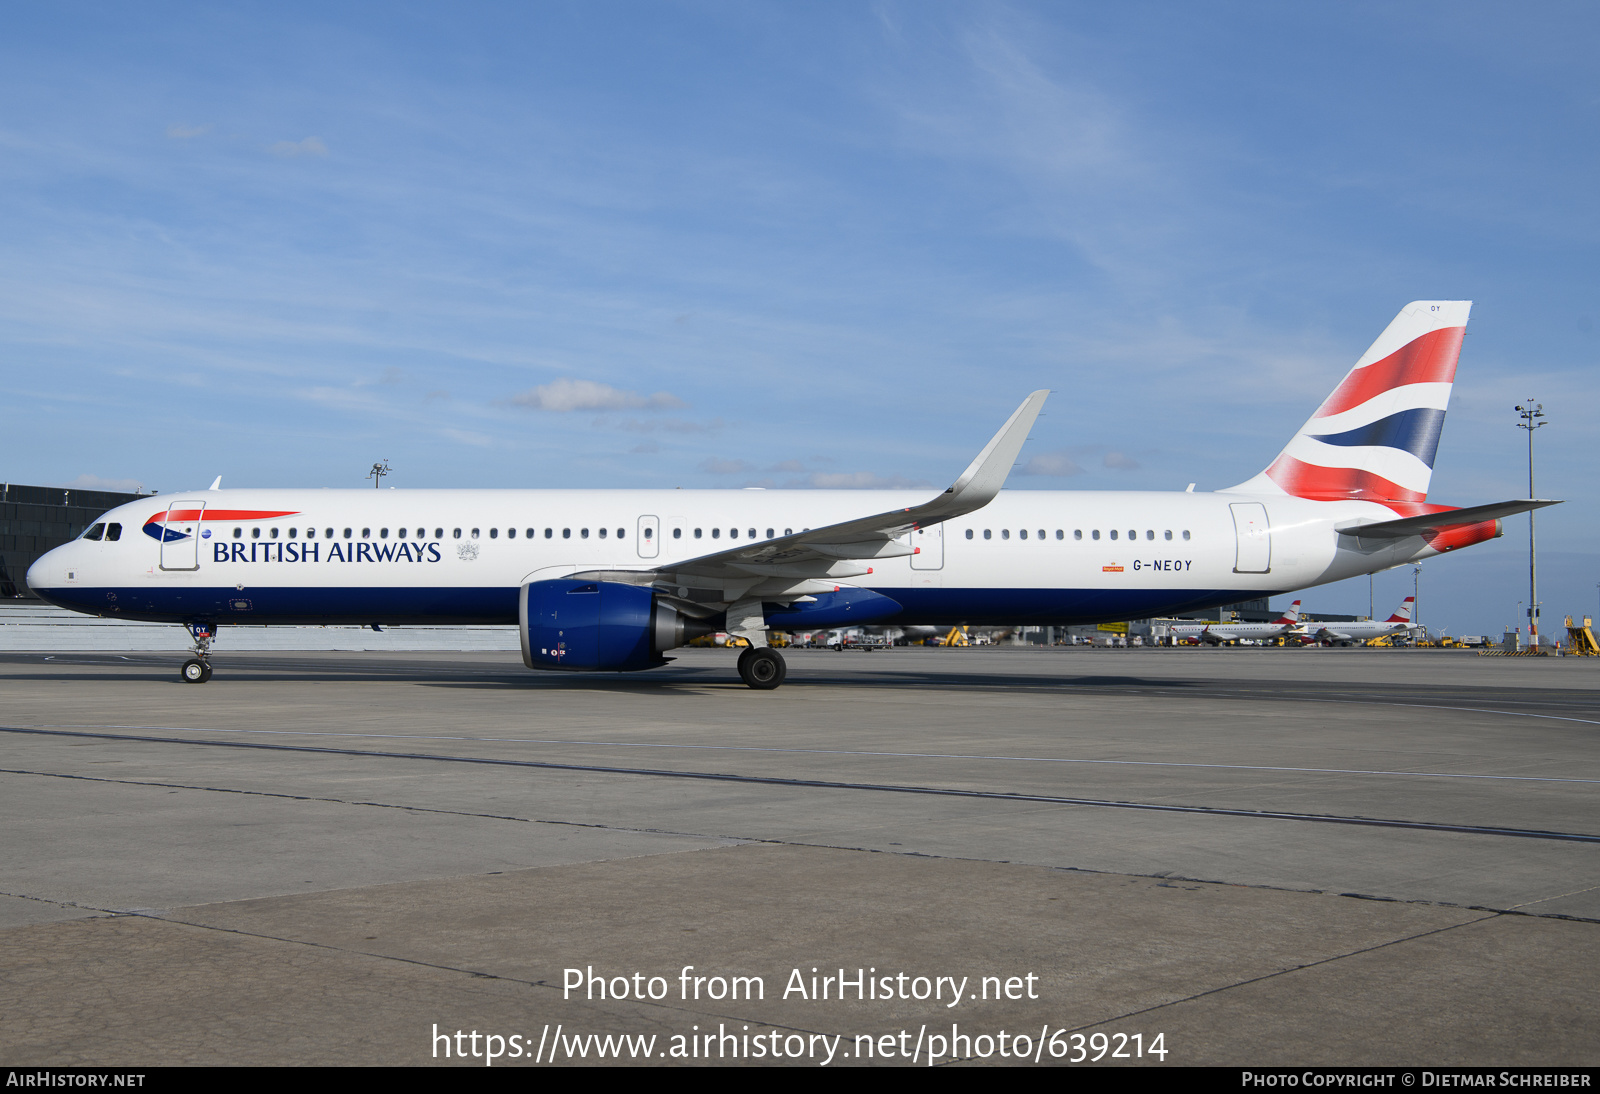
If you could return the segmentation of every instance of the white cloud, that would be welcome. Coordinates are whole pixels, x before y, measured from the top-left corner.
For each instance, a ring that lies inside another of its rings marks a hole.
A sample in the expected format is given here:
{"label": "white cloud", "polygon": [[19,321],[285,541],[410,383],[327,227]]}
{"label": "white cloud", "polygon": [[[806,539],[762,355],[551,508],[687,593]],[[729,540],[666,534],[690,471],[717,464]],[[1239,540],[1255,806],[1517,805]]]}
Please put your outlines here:
{"label": "white cloud", "polygon": [[1108,451],[1105,456],[1103,462],[1104,466],[1111,469],[1128,470],[1136,470],[1142,466],[1139,462],[1122,453],[1114,451]]}
{"label": "white cloud", "polygon": [[737,474],[748,473],[755,469],[743,459],[725,459],[717,457],[709,457],[699,465],[700,469],[715,474]]}
{"label": "white cloud", "polygon": [[686,406],[682,400],[666,392],[645,396],[590,380],[562,378],[549,384],[536,387],[509,397],[509,402],[521,407],[559,412],[634,409],[667,409]]}
{"label": "white cloud", "polygon": [[309,136],[301,141],[278,141],[270,147],[270,151],[275,155],[282,157],[291,158],[306,156],[324,157],[328,155],[328,149],[320,138],[313,136]]}
{"label": "white cloud", "polygon": [[70,482],[55,484],[67,489],[98,490],[131,493],[143,492],[143,485],[141,481],[132,479],[110,479],[85,473]]}
{"label": "white cloud", "polygon": [[706,422],[698,422],[682,419],[667,419],[657,422],[649,422],[632,419],[623,421],[618,428],[628,432],[645,433],[652,433],[660,430],[673,433],[686,434],[708,434],[720,431],[724,424],[720,417]]}
{"label": "white cloud", "polygon": [[906,489],[931,488],[931,483],[923,479],[912,480],[900,475],[885,476],[865,471],[852,472],[815,472],[801,479],[784,484],[785,488],[798,489]]}
{"label": "white cloud", "polygon": [[1033,456],[1027,463],[1017,470],[1017,475],[1027,475],[1065,477],[1082,473],[1083,469],[1066,451],[1056,451]]}

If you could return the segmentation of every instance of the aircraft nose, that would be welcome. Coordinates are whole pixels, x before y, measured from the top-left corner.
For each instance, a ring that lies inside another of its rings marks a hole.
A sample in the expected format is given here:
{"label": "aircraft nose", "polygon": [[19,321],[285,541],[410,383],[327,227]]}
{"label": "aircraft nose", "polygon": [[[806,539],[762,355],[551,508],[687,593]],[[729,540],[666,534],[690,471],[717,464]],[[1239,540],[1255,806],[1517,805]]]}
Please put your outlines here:
{"label": "aircraft nose", "polygon": [[60,548],[55,548],[39,557],[28,569],[25,576],[25,582],[30,589],[37,593],[47,586],[46,574],[52,566],[51,558],[59,552]]}
{"label": "aircraft nose", "polygon": [[38,558],[25,574],[25,582],[34,593],[47,601],[55,603],[60,593],[65,589],[71,544],[56,547]]}

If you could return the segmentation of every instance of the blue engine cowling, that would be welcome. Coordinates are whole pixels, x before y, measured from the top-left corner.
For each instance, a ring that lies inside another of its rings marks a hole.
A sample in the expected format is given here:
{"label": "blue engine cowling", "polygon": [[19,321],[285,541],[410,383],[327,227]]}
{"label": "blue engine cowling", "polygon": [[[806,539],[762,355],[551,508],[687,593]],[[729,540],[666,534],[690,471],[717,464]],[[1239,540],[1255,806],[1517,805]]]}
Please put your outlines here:
{"label": "blue engine cowling", "polygon": [[661,601],[650,588],[621,583],[560,579],[528,583],[522,587],[519,608],[520,633],[524,664],[529,668],[577,671],[632,671],[650,668],[665,663],[661,654],[713,629],[709,624],[682,616],[671,605]]}

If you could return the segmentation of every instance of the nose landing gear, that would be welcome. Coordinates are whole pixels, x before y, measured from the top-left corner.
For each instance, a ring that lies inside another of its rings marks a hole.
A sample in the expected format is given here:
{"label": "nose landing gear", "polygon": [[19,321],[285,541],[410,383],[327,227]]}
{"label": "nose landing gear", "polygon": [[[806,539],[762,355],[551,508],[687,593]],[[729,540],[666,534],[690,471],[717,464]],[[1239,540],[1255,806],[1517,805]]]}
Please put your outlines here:
{"label": "nose landing gear", "polygon": [[216,626],[213,622],[186,624],[196,644],[192,651],[196,655],[185,661],[180,670],[180,678],[187,683],[204,683],[210,681],[212,674],[212,667],[209,662],[210,646],[216,632]]}

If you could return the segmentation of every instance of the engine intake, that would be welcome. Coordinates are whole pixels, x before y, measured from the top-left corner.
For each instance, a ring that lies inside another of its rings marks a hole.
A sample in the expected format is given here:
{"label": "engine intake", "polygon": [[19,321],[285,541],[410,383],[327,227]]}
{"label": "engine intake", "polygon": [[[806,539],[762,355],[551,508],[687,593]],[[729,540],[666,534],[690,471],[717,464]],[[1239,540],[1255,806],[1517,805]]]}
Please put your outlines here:
{"label": "engine intake", "polygon": [[524,664],[529,668],[577,671],[637,671],[665,663],[662,654],[714,629],[710,623],[684,616],[670,604],[662,601],[650,588],[614,582],[561,579],[526,583],[519,596],[519,627]]}

